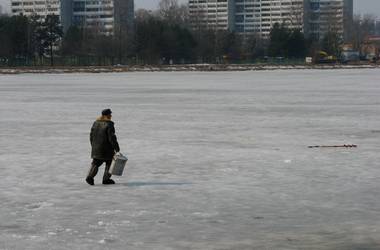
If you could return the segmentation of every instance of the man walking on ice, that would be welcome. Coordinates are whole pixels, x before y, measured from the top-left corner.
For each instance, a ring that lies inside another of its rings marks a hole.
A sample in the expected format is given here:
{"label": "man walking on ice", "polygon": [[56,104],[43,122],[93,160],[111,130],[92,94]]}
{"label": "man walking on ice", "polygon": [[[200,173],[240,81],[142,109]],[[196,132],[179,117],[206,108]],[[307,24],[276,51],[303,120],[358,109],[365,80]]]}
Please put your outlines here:
{"label": "man walking on ice", "polygon": [[119,145],[115,133],[114,123],[115,122],[111,121],[112,116],[112,112],[109,108],[102,111],[102,114],[93,124],[90,135],[90,141],[92,149],[91,153],[91,157],[93,160],[86,181],[90,185],[94,185],[94,178],[98,172],[98,168],[104,163],[106,164],[102,184],[116,184],[111,178],[111,174],[109,174],[109,170],[111,165],[114,154],[120,151]]}

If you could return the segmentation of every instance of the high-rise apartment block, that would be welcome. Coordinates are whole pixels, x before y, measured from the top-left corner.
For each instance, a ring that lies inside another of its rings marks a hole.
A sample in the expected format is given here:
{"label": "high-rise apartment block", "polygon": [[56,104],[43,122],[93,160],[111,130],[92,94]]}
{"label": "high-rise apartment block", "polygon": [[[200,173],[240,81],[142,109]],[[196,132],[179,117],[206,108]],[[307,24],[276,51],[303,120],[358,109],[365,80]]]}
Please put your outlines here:
{"label": "high-rise apartment block", "polygon": [[232,30],[234,22],[233,21],[233,12],[231,11],[233,8],[233,1],[229,0],[189,0],[189,12],[191,19],[191,24],[194,29],[207,27],[205,28],[220,30]]}
{"label": "high-rise apartment block", "polygon": [[353,0],[305,0],[305,7],[304,11],[305,15],[304,28],[306,34],[313,38],[318,39],[322,38],[324,34],[330,31],[339,34],[344,38],[347,34],[344,32],[347,31],[350,25],[352,25],[353,13]]}
{"label": "high-rise apartment block", "polygon": [[97,29],[101,32],[105,34],[112,34],[116,33],[120,31],[120,27],[124,27],[128,30],[131,30],[133,27],[134,9],[134,0],[100,0],[96,1],[92,0],[73,0],[73,6],[72,19],[74,25]]}
{"label": "high-rise apartment block", "polygon": [[380,19],[379,19],[375,21],[375,35],[380,35]]}
{"label": "high-rise apartment block", "polygon": [[12,14],[15,15],[21,14],[29,16],[35,14],[43,17],[44,16],[52,14],[56,15],[60,15],[61,13],[61,8],[60,1],[58,0],[38,0],[40,1],[32,0],[12,0],[11,2]]}
{"label": "high-rise apartment block", "polygon": [[71,25],[83,26],[85,27],[98,29],[102,34],[110,35],[121,30],[121,27],[131,30],[133,28],[134,10],[134,0],[11,0],[11,4],[12,14],[15,15],[23,14],[28,16],[33,15],[37,15],[43,18],[48,15],[52,14],[60,16],[61,22],[65,30]]}
{"label": "high-rise apartment block", "polygon": [[289,28],[294,29],[298,29],[303,30],[303,21],[304,15],[303,11],[304,7],[304,0],[261,0],[260,2],[261,4],[258,13],[260,13],[260,24],[261,30],[260,32],[263,37],[268,37],[270,33],[271,29],[275,23],[285,24]]}
{"label": "high-rise apartment block", "polygon": [[192,28],[211,28],[229,30],[244,34],[257,34],[265,38],[269,36],[271,29],[275,23],[283,24],[292,29],[300,29],[308,36],[318,39],[322,37],[327,31],[332,30],[344,36],[345,26],[351,24],[353,13],[353,0],[189,0],[189,11]]}
{"label": "high-rise apartment block", "polygon": [[98,29],[101,32],[107,34],[112,34],[114,27],[114,8],[113,1],[110,0],[106,1],[79,0],[78,0],[73,0],[73,10],[72,17],[73,23],[77,26],[84,26],[90,28]]}

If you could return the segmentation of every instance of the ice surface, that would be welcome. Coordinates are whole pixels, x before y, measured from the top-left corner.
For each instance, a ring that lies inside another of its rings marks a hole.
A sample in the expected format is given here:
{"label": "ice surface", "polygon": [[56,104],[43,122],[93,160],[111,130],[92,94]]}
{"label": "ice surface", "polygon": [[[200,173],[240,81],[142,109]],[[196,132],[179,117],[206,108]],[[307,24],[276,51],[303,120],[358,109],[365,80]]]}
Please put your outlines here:
{"label": "ice surface", "polygon": [[[360,69],[356,70],[288,70],[243,72],[83,74],[0,75],[0,250],[121,249],[135,250],[208,249],[309,249],[380,249],[380,69]],[[122,151],[129,155],[125,176],[115,178],[117,184],[113,186],[101,186],[101,173],[97,175],[95,187],[84,182],[90,163],[89,129],[100,110],[109,107],[113,109],[117,133]],[[332,145],[336,144],[358,144],[358,149],[308,149],[308,145]]]}

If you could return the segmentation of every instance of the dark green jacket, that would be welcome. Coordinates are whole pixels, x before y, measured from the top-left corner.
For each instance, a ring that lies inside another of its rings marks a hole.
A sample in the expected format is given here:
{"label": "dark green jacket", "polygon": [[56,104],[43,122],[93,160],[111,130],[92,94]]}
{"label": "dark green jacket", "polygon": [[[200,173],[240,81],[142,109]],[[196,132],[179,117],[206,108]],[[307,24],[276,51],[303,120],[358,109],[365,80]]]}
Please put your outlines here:
{"label": "dark green jacket", "polygon": [[92,148],[91,157],[94,159],[111,160],[116,152],[120,151],[119,145],[115,133],[114,123],[112,121],[99,118],[93,124],[90,135],[90,140]]}

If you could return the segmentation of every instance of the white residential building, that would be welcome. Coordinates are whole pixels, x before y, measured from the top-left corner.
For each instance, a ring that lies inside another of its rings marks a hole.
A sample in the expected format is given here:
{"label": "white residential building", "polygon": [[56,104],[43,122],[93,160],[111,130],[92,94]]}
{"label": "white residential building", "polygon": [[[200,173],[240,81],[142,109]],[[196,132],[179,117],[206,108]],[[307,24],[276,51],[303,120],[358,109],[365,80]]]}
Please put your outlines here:
{"label": "white residential building", "polygon": [[380,19],[379,19],[375,21],[375,35],[380,35]]}
{"label": "white residential building", "polygon": [[353,11],[353,0],[305,0],[305,10],[306,16],[305,20],[304,25],[305,30],[308,35],[316,39],[320,39],[328,32],[333,32],[338,34],[342,36],[342,38],[346,36],[345,31],[347,31],[349,26],[352,25]]}
{"label": "white residential building", "polygon": [[236,0],[234,8],[235,11],[234,20],[235,21],[234,28],[235,31],[241,33],[257,33],[261,32],[261,0]]}
{"label": "white residential building", "polygon": [[281,23],[285,23],[292,28],[302,28],[303,8],[303,0],[189,0],[189,13],[192,27],[213,28],[235,31],[239,33],[258,33],[264,37],[268,36],[272,27],[276,22]]}
{"label": "white residential building", "polygon": [[65,30],[72,25],[83,26],[90,28],[98,29],[102,33],[108,35],[116,33],[120,34],[122,30],[126,30],[130,31],[133,29],[134,11],[134,0],[11,0],[11,8],[13,16],[21,14],[28,16],[37,15],[42,18],[53,14],[59,16],[64,29]]}
{"label": "white residential building", "polygon": [[60,1],[58,0],[11,0],[11,4],[12,14],[15,15],[21,14],[26,15],[31,15],[35,14],[40,16],[43,17],[50,14],[59,15],[61,14]]}
{"label": "white residential building", "polygon": [[304,0],[261,0],[261,6],[260,10],[261,16],[261,35],[264,37],[268,37],[270,33],[271,29],[275,23],[284,24],[291,29],[298,29],[303,30],[304,6]]}
{"label": "white residential building", "polygon": [[206,28],[220,30],[229,30],[233,29],[233,11],[231,11],[233,2],[233,0],[189,0],[189,13],[191,18],[190,23],[192,28],[197,29],[202,28]]}
{"label": "white residential building", "polygon": [[109,0],[105,1],[81,0],[73,0],[73,13],[72,17],[73,23],[78,26],[84,26],[99,29],[100,32],[107,34],[112,34],[114,26],[114,5],[113,1]]}
{"label": "white residential building", "polygon": [[283,24],[292,29],[299,29],[307,35],[319,39],[330,29],[334,26],[335,31],[343,36],[346,25],[349,25],[352,20],[353,12],[353,0],[189,0],[189,13],[192,27],[205,28],[213,28],[229,30],[244,34],[256,33],[264,38],[268,38],[271,30],[275,23]]}
{"label": "white residential building", "polygon": [[134,9],[134,0],[96,0],[98,1],[90,0],[73,0],[73,6],[72,21],[74,25],[90,28],[96,29],[100,32],[107,35],[116,34],[121,31],[120,27],[125,27],[129,31],[133,29]]}
{"label": "white residential building", "polygon": [[64,28],[65,29],[69,27],[71,23],[71,0],[11,0],[11,9],[12,15],[19,15],[21,14],[26,16],[37,15],[42,18],[46,17],[48,15],[58,15]]}

